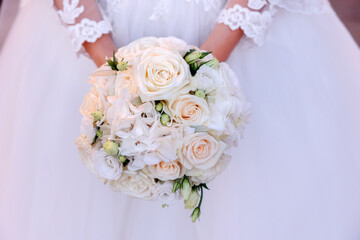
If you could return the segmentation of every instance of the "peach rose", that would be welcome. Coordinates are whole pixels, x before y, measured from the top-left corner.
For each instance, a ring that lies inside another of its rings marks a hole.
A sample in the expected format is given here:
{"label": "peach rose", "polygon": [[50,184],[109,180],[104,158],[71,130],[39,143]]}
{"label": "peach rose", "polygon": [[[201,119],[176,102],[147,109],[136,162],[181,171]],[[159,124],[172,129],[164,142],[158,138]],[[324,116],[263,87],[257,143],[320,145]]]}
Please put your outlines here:
{"label": "peach rose", "polygon": [[214,166],[218,161],[220,157],[224,151],[226,147],[225,143],[216,139],[212,136],[207,133],[203,132],[198,132],[191,135],[186,136],[183,141],[183,145],[179,155],[180,155],[180,160],[183,166],[187,169],[191,169],[195,168],[203,170],[206,170]]}
{"label": "peach rose", "polygon": [[181,178],[184,174],[184,172],[182,167],[179,161],[175,160],[176,161],[169,162],[165,162],[163,161],[155,165],[152,165],[148,167],[148,169],[150,173],[153,177],[163,181],[172,180],[176,180],[174,179]]}
{"label": "peach rose", "polygon": [[206,100],[197,96],[188,94],[189,95],[182,95],[176,98],[173,102],[169,103],[170,104],[169,109],[173,118],[178,122],[182,124],[194,126],[198,126],[204,124],[208,120],[209,114],[209,108]]}

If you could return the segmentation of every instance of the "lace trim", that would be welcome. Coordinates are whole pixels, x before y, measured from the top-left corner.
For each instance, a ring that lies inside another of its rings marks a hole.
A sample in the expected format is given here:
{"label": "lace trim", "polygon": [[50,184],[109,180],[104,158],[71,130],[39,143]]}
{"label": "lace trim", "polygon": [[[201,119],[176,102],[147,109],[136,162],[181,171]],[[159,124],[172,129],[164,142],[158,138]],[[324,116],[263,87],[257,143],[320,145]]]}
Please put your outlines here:
{"label": "lace trim", "polygon": [[103,20],[99,22],[94,21],[86,18],[83,18],[80,23],[74,25],[68,26],[68,30],[70,31],[73,45],[76,51],[80,51],[84,42],[89,42],[93,43],[94,42],[104,34],[106,34],[112,31],[112,29],[111,25],[108,20]]}
{"label": "lace trim", "polygon": [[[246,48],[256,46],[260,46],[264,43],[267,30],[270,25],[277,10],[281,8],[291,12],[306,14],[319,14],[329,9],[329,2],[326,0],[248,0],[248,8],[237,4],[231,8],[222,10],[218,19],[218,23],[222,23],[228,26],[233,31],[241,28],[244,32],[245,35],[241,41],[242,46]],[[258,10],[260,11],[254,11],[250,9]]]}
{"label": "lace trim", "polygon": [[249,0],[248,3],[248,7],[252,9],[259,10],[265,6],[268,2],[267,0]]}
{"label": "lace trim", "polygon": [[229,26],[230,29],[234,31],[240,28],[243,30],[246,37],[251,39],[256,45],[262,45],[263,43],[265,34],[268,27],[271,23],[276,10],[272,7],[265,9],[261,12],[251,10],[238,4],[237,4],[230,8],[225,9],[221,12],[217,22]]}
{"label": "lace trim", "polygon": [[84,6],[82,5],[78,7],[79,3],[79,0],[71,0],[64,0],[63,3],[63,10],[61,10],[57,11],[62,21],[67,24],[73,24],[75,23],[75,19],[82,13],[84,12]]}
{"label": "lace trim", "polygon": [[109,20],[106,18],[98,22],[91,20],[87,18],[83,18],[79,23],[75,24],[76,20],[84,11],[84,6],[82,5],[79,6],[79,0],[63,0],[63,9],[57,11],[61,19],[64,24],[68,25],[67,28],[71,35],[71,41],[74,47],[75,51],[85,53],[82,48],[82,44],[85,42],[94,42],[104,34],[106,34],[112,31],[112,27]]}

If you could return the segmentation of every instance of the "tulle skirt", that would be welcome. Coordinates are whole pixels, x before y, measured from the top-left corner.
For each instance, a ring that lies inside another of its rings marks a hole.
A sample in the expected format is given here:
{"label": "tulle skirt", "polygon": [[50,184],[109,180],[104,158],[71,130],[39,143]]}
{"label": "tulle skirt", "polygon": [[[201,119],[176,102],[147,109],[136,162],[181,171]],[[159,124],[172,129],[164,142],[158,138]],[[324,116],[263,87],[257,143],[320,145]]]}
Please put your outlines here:
{"label": "tulle skirt", "polygon": [[[88,58],[74,54],[67,32],[61,25],[55,12],[43,2],[36,1],[22,9],[0,55],[0,133],[0,239],[8,240],[75,239],[122,239],[127,240],[150,239],[195,239],[294,240],[313,239],[356,240],[360,238],[360,109],[360,51],[333,11],[311,16],[295,14],[280,10],[269,30],[265,45],[259,48],[245,49],[238,46],[227,61],[240,78],[243,90],[252,106],[252,118],[244,137],[233,151],[233,158],[227,170],[209,186],[211,190],[205,192],[200,222],[193,224],[189,218],[191,212],[184,210],[182,202],[163,209],[159,204],[135,199],[113,192],[105,186],[79,161],[74,141],[79,134],[80,115],[78,109],[84,95],[90,88],[85,79],[96,67]],[[142,36],[175,36],[200,46],[211,30],[212,25],[207,13],[195,3],[190,7],[179,1],[170,13],[171,18],[148,21],[150,2],[137,0],[117,15],[119,21],[114,26],[114,39],[118,47]]]}

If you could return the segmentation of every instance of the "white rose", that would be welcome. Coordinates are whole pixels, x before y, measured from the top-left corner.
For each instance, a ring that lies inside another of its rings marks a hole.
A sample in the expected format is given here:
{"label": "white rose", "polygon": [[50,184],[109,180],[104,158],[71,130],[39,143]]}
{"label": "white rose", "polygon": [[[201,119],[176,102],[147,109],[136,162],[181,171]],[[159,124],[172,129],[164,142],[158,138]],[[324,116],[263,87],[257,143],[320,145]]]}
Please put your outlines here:
{"label": "white rose", "polygon": [[176,161],[169,162],[165,162],[163,161],[155,165],[148,166],[149,173],[155,178],[156,178],[163,181],[170,180],[174,180],[178,178],[180,178],[184,176],[184,170],[179,161],[175,160]]}
{"label": "white rose", "polygon": [[93,87],[89,90],[91,91],[87,93],[83,100],[83,102],[80,108],[80,113],[84,116],[88,116],[86,117],[92,118],[91,114],[97,111],[105,112],[104,111],[104,101],[103,97],[101,97],[95,87]]}
{"label": "white rose", "polygon": [[154,37],[145,37],[136,40],[130,43],[126,46],[119,49],[115,55],[118,60],[124,59],[124,60],[129,62],[129,65],[131,65],[134,57],[137,55],[150,48],[159,46],[159,42],[158,38]]}
{"label": "white rose", "polygon": [[189,83],[189,67],[180,54],[176,52],[165,49],[159,47],[155,47],[147,50],[137,58],[134,67],[135,77],[139,91],[139,94],[143,102],[147,101],[156,100],[168,99],[176,93],[176,94],[185,86]]}
{"label": "white rose", "polygon": [[173,192],[173,186],[174,182],[172,181],[167,181],[165,182],[158,182],[156,186],[157,186],[157,190],[156,194],[157,196],[157,200],[163,205],[169,205],[173,204],[177,202],[181,199],[181,196],[180,191]]}
{"label": "white rose", "polygon": [[81,135],[76,139],[75,144],[77,146],[80,158],[80,159],[84,165],[94,172],[94,163],[92,157],[92,149],[91,145],[88,141],[85,135]]}
{"label": "white rose", "polygon": [[129,68],[129,70],[123,71],[118,71],[117,74],[115,84],[115,96],[121,96],[122,89],[126,89],[125,88],[129,90],[130,94],[136,94],[137,90],[136,83],[132,72]]}
{"label": "white rose", "polygon": [[194,95],[187,94],[179,96],[174,100],[169,103],[169,109],[172,116],[177,122],[183,124],[187,125],[196,126],[204,124],[208,120],[210,112],[209,109],[208,104],[205,99],[199,97]]}
{"label": "white rose", "polygon": [[190,50],[190,49],[186,42],[182,40],[175,37],[166,37],[164,38],[160,38],[158,39],[160,47],[169,49],[173,49],[177,50],[183,57],[186,53],[186,52]]}
{"label": "white rose", "polygon": [[120,178],[122,171],[122,165],[119,160],[118,158],[112,156],[108,156],[103,148],[99,150],[94,152],[94,157],[93,155],[94,163],[94,168],[100,177],[111,180],[116,180]]}
{"label": "white rose", "polygon": [[187,172],[187,174],[190,178],[195,184],[208,183],[213,180],[216,176],[220,175],[226,168],[229,162],[230,162],[231,156],[226,154],[223,154],[220,158],[216,165],[211,168],[207,170],[193,169]]}
{"label": "white rose", "polygon": [[121,177],[117,180],[110,182],[110,186],[112,190],[124,193],[129,195],[135,197],[143,199],[149,199],[147,200],[153,199],[155,194],[157,190],[155,181],[141,171],[137,172],[123,171]]}
{"label": "white rose", "polygon": [[96,129],[94,126],[94,121],[93,119],[86,116],[84,116],[81,121],[80,132],[83,136],[84,135],[89,143],[92,143],[95,137],[96,133]]}
{"label": "white rose", "polygon": [[183,141],[183,145],[179,155],[180,157],[180,161],[185,168],[189,170],[193,168],[201,169],[202,170],[206,170],[214,166],[218,161],[220,157],[226,148],[226,144],[224,142],[216,140],[215,138],[207,133],[199,132],[194,134],[186,136]]}

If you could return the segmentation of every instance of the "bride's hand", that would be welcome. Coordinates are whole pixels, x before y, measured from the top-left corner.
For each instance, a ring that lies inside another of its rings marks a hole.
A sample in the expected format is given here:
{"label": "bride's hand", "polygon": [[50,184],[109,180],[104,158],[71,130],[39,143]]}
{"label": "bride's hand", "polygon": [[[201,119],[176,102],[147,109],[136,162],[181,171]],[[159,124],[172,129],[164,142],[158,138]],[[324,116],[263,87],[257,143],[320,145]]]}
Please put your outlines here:
{"label": "bride's hand", "polygon": [[83,45],[85,49],[88,53],[97,66],[99,67],[105,63],[105,58],[108,57],[110,58],[113,54],[114,49],[116,52],[116,48],[114,43],[110,35],[106,34],[99,38],[95,43],[85,42]]}

